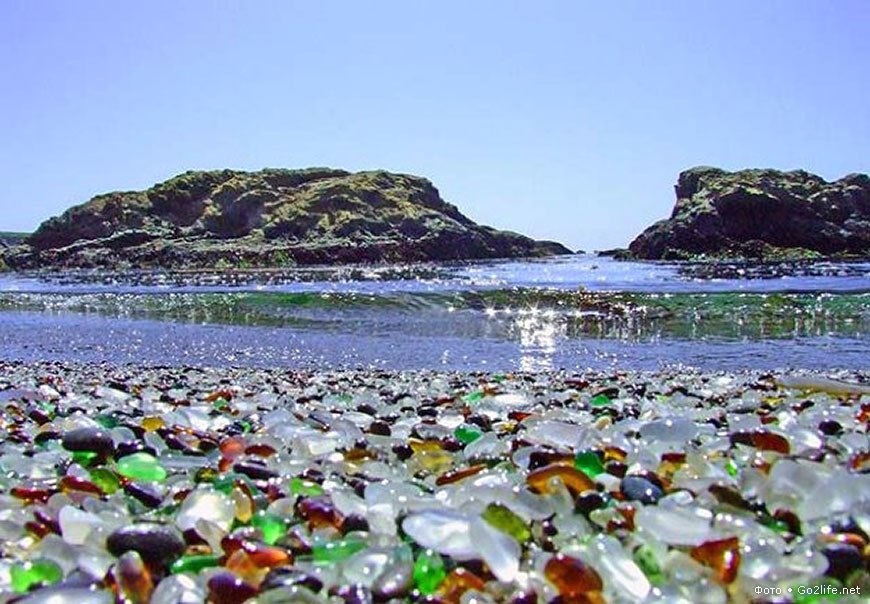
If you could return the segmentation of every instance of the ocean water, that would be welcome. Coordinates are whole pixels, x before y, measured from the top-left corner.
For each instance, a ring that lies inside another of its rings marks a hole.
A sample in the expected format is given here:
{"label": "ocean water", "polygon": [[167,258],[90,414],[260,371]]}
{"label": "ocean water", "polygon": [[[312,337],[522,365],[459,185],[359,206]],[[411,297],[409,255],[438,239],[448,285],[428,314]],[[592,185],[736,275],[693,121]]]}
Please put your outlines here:
{"label": "ocean water", "polygon": [[676,366],[709,370],[810,368],[817,369],[870,369],[870,263],[821,263],[784,266],[723,265],[713,270],[703,265],[622,262],[586,255],[540,260],[384,267],[350,267],[202,273],[165,272],[8,274],[0,276],[0,358],[11,360],[59,360],[94,363],[213,366],[257,366],[511,371],[564,369],[653,370]]}

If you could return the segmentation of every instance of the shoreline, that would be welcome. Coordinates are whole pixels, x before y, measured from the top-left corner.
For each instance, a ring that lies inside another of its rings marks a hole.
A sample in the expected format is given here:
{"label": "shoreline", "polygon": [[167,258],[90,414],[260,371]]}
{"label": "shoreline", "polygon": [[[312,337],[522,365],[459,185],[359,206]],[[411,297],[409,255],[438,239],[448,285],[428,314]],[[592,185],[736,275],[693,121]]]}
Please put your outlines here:
{"label": "shoreline", "polygon": [[681,601],[747,601],[813,584],[866,590],[870,507],[870,372],[635,372],[627,371],[507,373],[367,370],[207,369],[0,361],[0,396],[4,434],[1,448],[4,551],[0,554],[0,603],[50,582],[23,602],[36,603],[54,593],[66,601],[112,602],[112,591],[161,603],[178,598],[270,602],[444,601],[547,602],[558,596],[585,602]]}

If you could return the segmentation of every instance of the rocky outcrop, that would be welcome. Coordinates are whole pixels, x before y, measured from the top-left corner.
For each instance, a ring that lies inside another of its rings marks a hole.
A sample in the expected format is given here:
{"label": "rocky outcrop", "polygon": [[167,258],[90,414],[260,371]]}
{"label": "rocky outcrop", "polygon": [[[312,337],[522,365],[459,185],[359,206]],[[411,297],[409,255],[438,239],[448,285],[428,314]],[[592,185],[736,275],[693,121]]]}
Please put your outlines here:
{"label": "rocky outcrop", "polygon": [[474,223],[454,206],[442,200],[436,188],[425,178],[379,171],[354,173],[324,168],[298,170],[269,169],[256,172],[231,171],[187,172],[142,192],[118,192],[101,195],[43,223],[24,243],[6,256],[12,268],[62,267],[107,268],[173,268],[270,267],[290,265],[473,259],[563,254],[571,252],[558,243],[537,241],[515,233],[500,231]]}
{"label": "rocky outcrop", "polygon": [[675,189],[677,201],[670,218],[655,223],[640,234],[628,247],[633,257],[645,259],[688,259],[702,256],[762,259],[808,256],[870,255],[870,178],[864,174],[852,174],[831,183],[805,171],[783,171],[755,169],[731,172],[709,167],[698,167],[680,173]]}

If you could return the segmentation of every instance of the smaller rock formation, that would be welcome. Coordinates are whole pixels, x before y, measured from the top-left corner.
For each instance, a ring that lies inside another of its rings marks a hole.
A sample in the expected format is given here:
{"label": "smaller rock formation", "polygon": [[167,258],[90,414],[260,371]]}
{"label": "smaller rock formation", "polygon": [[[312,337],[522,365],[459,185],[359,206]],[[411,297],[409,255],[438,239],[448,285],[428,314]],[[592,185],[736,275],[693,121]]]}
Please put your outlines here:
{"label": "smaller rock formation", "polygon": [[870,256],[870,178],[865,174],[851,174],[831,183],[803,170],[785,172],[767,169],[753,169],[730,172],[710,167],[697,167],[680,173],[675,189],[677,200],[670,218],[657,222],[642,232],[629,246],[632,256],[641,259],[693,259],[701,256],[725,258],[770,259],[822,256]]}

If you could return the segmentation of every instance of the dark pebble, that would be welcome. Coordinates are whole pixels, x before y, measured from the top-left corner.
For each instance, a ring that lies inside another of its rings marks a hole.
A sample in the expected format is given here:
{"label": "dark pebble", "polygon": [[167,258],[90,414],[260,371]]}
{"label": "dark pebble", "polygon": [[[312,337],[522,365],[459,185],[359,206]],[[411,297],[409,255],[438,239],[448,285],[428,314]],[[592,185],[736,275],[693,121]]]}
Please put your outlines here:
{"label": "dark pebble", "polygon": [[721,503],[740,509],[751,509],[750,504],[736,488],[729,486],[717,484],[710,486],[708,490]]}
{"label": "dark pebble", "polygon": [[554,523],[548,520],[544,520],[541,525],[543,535],[550,537],[557,535],[558,531]]}
{"label": "dark pebble", "polygon": [[450,438],[446,438],[441,441],[441,445],[446,451],[453,452],[457,452],[463,450],[464,446],[461,442],[451,436]]}
{"label": "dark pebble", "polygon": [[387,423],[382,421],[373,421],[369,427],[369,433],[377,435],[386,436],[391,436],[391,429]]}
{"label": "dark pebble", "polygon": [[372,405],[368,404],[363,404],[357,407],[358,412],[372,416],[377,416],[377,410]]}
{"label": "dark pebble", "polygon": [[164,441],[169,448],[182,452],[186,455],[193,456],[201,456],[203,452],[183,440],[176,435],[170,435],[164,438]]}
{"label": "dark pebble", "polygon": [[36,434],[33,439],[33,442],[38,445],[42,445],[46,443],[51,440],[56,440],[61,438],[60,432],[48,430]]}
{"label": "dark pebble", "polygon": [[369,524],[366,518],[360,515],[353,514],[346,517],[342,525],[342,532],[347,533],[353,531],[369,531]]}
{"label": "dark pebble", "polygon": [[323,483],[324,477],[322,472],[316,468],[307,468],[300,474],[300,478],[321,484]]}
{"label": "dark pebble", "polygon": [[608,499],[601,493],[593,491],[589,491],[578,496],[575,501],[575,511],[586,516],[593,511],[604,507],[607,503]]}
{"label": "dark pebble", "polygon": [[183,531],[183,536],[184,540],[187,545],[207,545],[208,543],[196,530],[195,528],[191,528]]}
{"label": "dark pebble", "polygon": [[129,483],[124,489],[126,493],[134,498],[144,505],[149,508],[156,508],[163,502],[163,494],[146,484],[140,483]]}
{"label": "dark pebble", "polygon": [[850,574],[865,567],[864,562],[861,552],[853,545],[842,543],[836,543],[827,546],[822,551],[829,563],[829,567],[825,574],[828,576],[833,577],[845,583]]}
{"label": "dark pebble", "polygon": [[730,443],[733,445],[738,444],[742,444],[750,447],[754,446],[754,441],[752,432],[748,431],[737,431],[729,435]]}
{"label": "dark pebble", "polygon": [[316,594],[323,588],[323,583],[317,578],[300,570],[285,566],[271,569],[264,579],[260,587],[262,591],[286,587],[299,586],[304,587]]}
{"label": "dark pebble", "polygon": [[111,455],[114,450],[114,444],[110,434],[101,428],[91,427],[85,427],[72,430],[64,434],[62,440],[62,446],[69,451],[85,451],[94,452],[101,455]]}
{"label": "dark pebble", "polygon": [[399,444],[394,446],[392,450],[400,461],[404,461],[410,458],[413,454],[413,449],[409,445],[405,444]]}
{"label": "dark pebble", "polygon": [[628,469],[627,465],[619,461],[611,460],[606,463],[604,467],[606,472],[611,475],[622,478],[626,475]]}
{"label": "dark pebble", "polygon": [[241,462],[234,465],[234,471],[245,475],[254,480],[268,480],[279,477],[278,473],[264,466],[251,462]]}
{"label": "dark pebble", "polygon": [[305,556],[311,554],[312,550],[311,538],[304,529],[297,526],[290,528],[286,534],[280,538],[276,544],[289,550],[296,556]]}
{"label": "dark pebble", "polygon": [[235,575],[228,571],[216,574],[209,579],[207,584],[209,595],[208,601],[213,604],[240,604],[255,596],[258,592],[257,588],[243,581]]}
{"label": "dark pebble", "polygon": [[841,424],[835,420],[824,420],[818,424],[819,430],[824,434],[828,436],[835,436],[840,434],[843,432],[843,428]]}
{"label": "dark pebble", "polygon": [[857,534],[864,538],[866,541],[870,541],[870,537],[857,523],[852,516],[835,521],[830,526],[830,531],[836,533],[852,533]]}
{"label": "dark pebble", "polygon": [[51,421],[51,417],[40,409],[33,409],[29,412],[28,416],[30,419],[39,425],[43,425]]}
{"label": "dark pebble", "polygon": [[156,450],[152,447],[138,441],[126,441],[118,444],[115,450],[115,457],[119,458],[139,452],[144,452],[156,457],[157,455]]}
{"label": "dark pebble", "polygon": [[472,414],[466,419],[467,423],[476,425],[485,431],[489,431],[492,430],[492,423],[491,419],[486,416],[477,414]]}
{"label": "dark pebble", "polygon": [[136,551],[146,563],[156,566],[167,566],[183,554],[185,548],[185,544],[179,531],[172,526],[154,523],[137,523],[117,529],[107,539],[107,548],[114,556],[119,556],[128,551]]}
{"label": "dark pebble", "polygon": [[528,470],[531,471],[547,466],[553,463],[554,457],[553,453],[549,451],[535,450],[529,456],[529,461]]}
{"label": "dark pebble", "polygon": [[621,491],[628,500],[637,501],[646,504],[654,504],[665,494],[660,487],[650,480],[644,477],[631,475],[623,478],[621,485]]}
{"label": "dark pebble", "polygon": [[201,438],[198,444],[198,450],[204,453],[207,453],[215,450],[219,448],[219,443],[213,439],[207,438]]}

